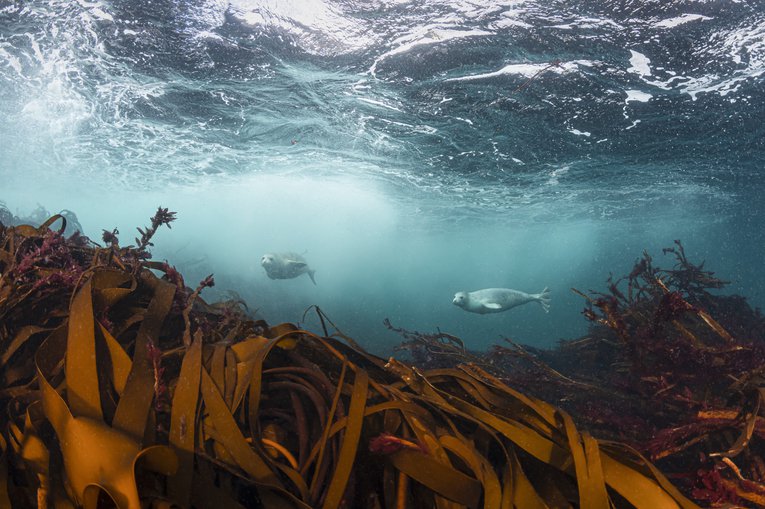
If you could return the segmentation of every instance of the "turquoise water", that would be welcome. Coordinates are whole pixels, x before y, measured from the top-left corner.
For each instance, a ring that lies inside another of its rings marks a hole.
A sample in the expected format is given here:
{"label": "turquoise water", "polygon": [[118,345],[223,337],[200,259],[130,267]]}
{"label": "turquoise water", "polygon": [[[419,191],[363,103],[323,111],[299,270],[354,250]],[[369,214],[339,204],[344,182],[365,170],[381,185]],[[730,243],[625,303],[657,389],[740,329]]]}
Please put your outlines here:
{"label": "turquoise water", "polygon": [[[381,324],[387,316],[395,325],[422,331],[442,330],[461,336],[471,347],[484,348],[506,337],[539,346],[586,333],[582,299],[568,289],[603,289],[608,274],[626,274],[645,248],[654,254],[658,266],[672,264],[659,251],[681,238],[692,260],[703,261],[758,307],[765,303],[762,269],[765,136],[765,9],[760,2],[543,2],[539,1],[363,2],[143,1],[7,2],[0,3],[0,199],[19,216],[30,213],[38,203],[53,211],[73,209],[88,236],[98,240],[102,229],[118,228],[126,244],[160,205],[178,212],[178,222],[156,236],[155,258],[170,260],[193,281],[214,272],[218,285],[206,293],[211,300],[236,292],[268,322],[301,321],[305,308],[317,303],[339,326],[375,352],[388,352],[400,339]],[[546,286],[553,290],[550,314],[533,303],[496,315],[472,315],[452,305],[454,292],[500,286],[535,293]],[[268,280],[259,260],[270,250],[302,252],[316,272],[316,287],[305,275],[292,280]]]}

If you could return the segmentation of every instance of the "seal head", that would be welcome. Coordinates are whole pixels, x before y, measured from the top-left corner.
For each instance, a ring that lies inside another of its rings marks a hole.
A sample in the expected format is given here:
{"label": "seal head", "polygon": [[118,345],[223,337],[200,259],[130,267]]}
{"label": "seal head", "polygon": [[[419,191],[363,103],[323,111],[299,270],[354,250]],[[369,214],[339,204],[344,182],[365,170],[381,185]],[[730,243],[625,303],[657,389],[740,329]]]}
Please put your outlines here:
{"label": "seal head", "polygon": [[461,291],[461,292],[456,293],[453,300],[453,304],[463,308],[467,308],[469,300],[469,296],[468,292]]}

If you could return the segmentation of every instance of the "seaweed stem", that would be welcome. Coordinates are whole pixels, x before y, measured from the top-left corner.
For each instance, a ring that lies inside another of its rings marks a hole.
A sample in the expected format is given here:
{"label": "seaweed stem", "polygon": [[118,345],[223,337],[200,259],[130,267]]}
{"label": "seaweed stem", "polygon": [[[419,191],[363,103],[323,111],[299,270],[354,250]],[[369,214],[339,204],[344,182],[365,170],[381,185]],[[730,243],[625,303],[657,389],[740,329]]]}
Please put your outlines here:
{"label": "seaweed stem", "polygon": [[261,442],[264,446],[273,448],[279,452],[289,463],[293,469],[298,470],[298,464],[296,460],[292,454],[283,446],[277,442],[266,438],[261,438]]}

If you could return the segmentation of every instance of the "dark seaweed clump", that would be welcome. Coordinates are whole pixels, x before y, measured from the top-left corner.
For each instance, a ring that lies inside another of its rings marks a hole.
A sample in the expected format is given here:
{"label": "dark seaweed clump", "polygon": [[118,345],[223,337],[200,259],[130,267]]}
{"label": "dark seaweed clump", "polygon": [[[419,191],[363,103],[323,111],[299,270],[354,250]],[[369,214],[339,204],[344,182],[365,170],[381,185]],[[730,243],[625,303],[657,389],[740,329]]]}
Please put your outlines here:
{"label": "dark seaweed clump", "polygon": [[[24,216],[18,216],[14,214],[9,210],[4,202],[0,199],[0,223],[6,226],[31,225],[39,226],[49,219],[52,215],[46,208],[38,204],[36,208],[28,215]],[[66,225],[63,233],[66,237],[77,232],[82,233],[83,230],[75,213],[70,210],[64,209],[58,215],[66,219]]]}

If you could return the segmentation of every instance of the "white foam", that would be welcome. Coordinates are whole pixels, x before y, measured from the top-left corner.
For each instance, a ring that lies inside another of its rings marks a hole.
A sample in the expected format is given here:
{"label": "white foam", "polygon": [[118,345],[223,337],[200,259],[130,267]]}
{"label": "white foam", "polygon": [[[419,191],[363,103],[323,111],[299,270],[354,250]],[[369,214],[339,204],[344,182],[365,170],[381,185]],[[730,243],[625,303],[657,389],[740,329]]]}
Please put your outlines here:
{"label": "white foam", "polygon": [[503,19],[496,21],[491,24],[491,27],[495,29],[502,29],[510,27],[517,27],[529,29],[529,28],[533,28],[533,25],[512,17],[511,17],[513,13],[507,12],[503,13]]}
{"label": "white foam", "polygon": [[591,133],[590,132],[580,131],[577,129],[569,129],[569,132],[575,135],[580,136],[590,137],[591,135]]}
{"label": "white foam", "polygon": [[491,35],[492,32],[481,30],[455,30],[438,28],[428,24],[427,26],[419,27],[412,33],[408,34],[393,41],[392,45],[399,44],[391,50],[384,53],[375,59],[368,72],[375,77],[378,64],[389,57],[407,52],[416,47],[426,45],[440,44],[446,41],[470,37]]}
{"label": "white foam", "polygon": [[96,7],[90,11],[95,17],[100,19],[109,21],[114,22],[114,19],[112,15],[106,12],[99,7]]}
{"label": "white foam", "polygon": [[348,15],[332,3],[319,0],[308,1],[294,0],[229,0],[229,12],[249,25],[280,29],[287,32],[296,38],[302,49],[310,53],[328,56],[342,54],[363,49],[377,43],[376,34],[370,31],[368,25],[353,17]]}
{"label": "white foam", "polygon": [[529,78],[533,77],[542,71],[559,73],[559,74],[571,72],[577,70],[580,66],[584,66],[588,67],[592,65],[592,62],[584,60],[576,60],[578,61],[565,62],[557,65],[553,65],[549,63],[529,64],[510,64],[494,72],[451,78],[444,80],[448,82],[486,79],[511,74],[520,75]]}
{"label": "white foam", "polygon": [[611,20],[603,18],[577,17],[575,19],[567,23],[562,23],[548,26],[549,28],[566,29],[564,30],[575,29],[590,29],[602,27],[608,27],[619,30],[623,29],[623,26]]}
{"label": "white foam", "polygon": [[357,97],[358,100],[372,105],[381,107],[396,111],[401,112],[402,110],[394,106],[388,104],[381,101],[361,97]]}
{"label": "white foam", "polygon": [[195,38],[204,39],[211,39],[221,41],[225,40],[221,37],[221,36],[213,32],[206,30],[198,33],[194,36]]}
{"label": "white foam", "polygon": [[672,28],[679,25],[694,21],[703,20],[710,20],[714,18],[705,16],[698,14],[684,14],[677,17],[665,19],[654,24],[653,26],[659,28]]}
{"label": "white foam", "polygon": [[640,75],[641,76],[651,76],[650,59],[643,54],[633,50],[630,50],[631,56],[630,61],[631,67],[627,69],[628,72],[632,72]]}
{"label": "white foam", "polygon": [[415,125],[403,122],[394,121],[389,119],[379,118],[378,120],[382,122],[387,124],[394,125],[408,129],[414,132],[426,134],[433,134],[437,132],[437,129],[430,126],[421,124]]}
{"label": "white foam", "polygon": [[760,70],[759,72],[744,74],[731,78],[722,78],[716,75],[710,75],[697,78],[690,78],[679,87],[681,91],[687,93],[695,101],[699,93],[717,93],[723,97],[733,92],[737,91],[740,85],[751,77],[757,77],[765,73],[765,70]]}
{"label": "white foam", "polygon": [[68,83],[60,78],[55,78],[42,88],[39,95],[30,98],[21,109],[21,117],[27,124],[54,136],[61,135],[68,135],[76,133],[80,124],[92,115],[92,105],[82,96],[70,88]]}
{"label": "white foam", "polygon": [[725,49],[736,64],[740,64],[745,61],[748,63],[746,71],[750,72],[754,77],[760,74],[765,67],[765,23],[761,20],[758,22],[754,20],[750,26],[742,26],[725,34],[723,41],[722,48]]}
{"label": "white foam", "polygon": [[[628,111],[628,107],[630,102],[647,102],[653,97],[651,94],[637,90],[625,90],[627,96],[625,100],[625,104],[623,107],[623,115],[626,120],[630,119],[629,118]],[[641,120],[634,120],[632,124],[624,130],[628,130],[634,128]]]}
{"label": "white foam", "polygon": [[[13,55],[9,53],[0,46],[0,62],[4,61],[20,75],[22,74],[22,67],[20,62],[18,58]],[[3,43],[5,45],[10,46],[9,44]]]}
{"label": "white foam", "polygon": [[633,101],[635,102],[647,102],[653,97],[651,94],[637,90],[625,90],[627,96],[625,100],[625,104]]}
{"label": "white foam", "polygon": [[547,182],[548,185],[559,185],[559,177],[564,175],[569,172],[570,166],[567,165],[560,168],[558,168],[552,171],[549,178]]}

